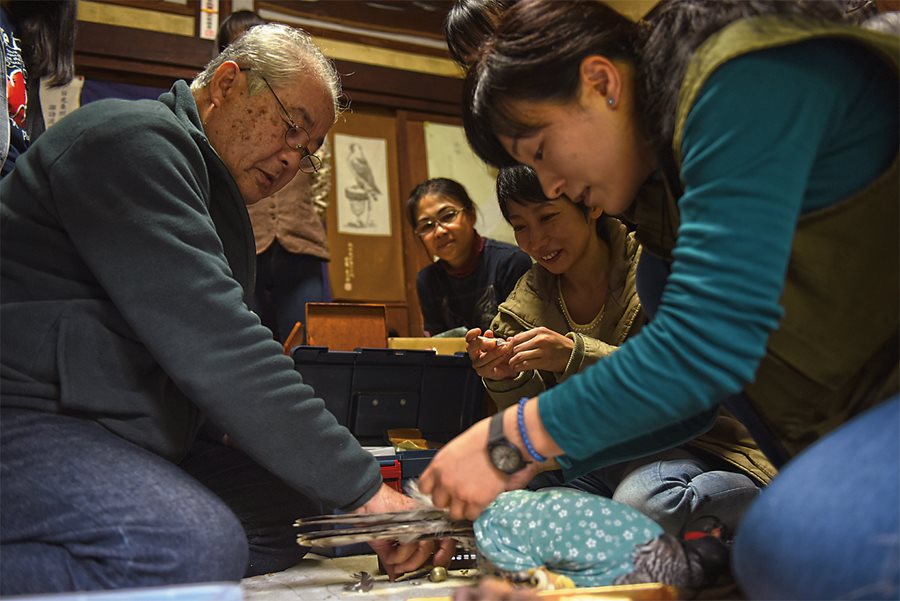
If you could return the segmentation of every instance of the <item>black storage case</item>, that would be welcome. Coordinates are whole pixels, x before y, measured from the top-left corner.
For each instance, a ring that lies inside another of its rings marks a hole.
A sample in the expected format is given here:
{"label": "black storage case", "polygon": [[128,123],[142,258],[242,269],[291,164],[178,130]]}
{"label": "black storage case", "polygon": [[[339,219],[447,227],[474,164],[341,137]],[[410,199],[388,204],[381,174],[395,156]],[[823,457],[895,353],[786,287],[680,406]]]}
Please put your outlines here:
{"label": "black storage case", "polygon": [[329,351],[327,347],[298,346],[293,353],[295,367],[341,424],[347,427],[364,444],[386,445],[386,430],[393,428],[418,428],[427,440],[445,442],[484,416],[484,389],[466,354],[438,355],[432,350],[363,349],[353,351]]}

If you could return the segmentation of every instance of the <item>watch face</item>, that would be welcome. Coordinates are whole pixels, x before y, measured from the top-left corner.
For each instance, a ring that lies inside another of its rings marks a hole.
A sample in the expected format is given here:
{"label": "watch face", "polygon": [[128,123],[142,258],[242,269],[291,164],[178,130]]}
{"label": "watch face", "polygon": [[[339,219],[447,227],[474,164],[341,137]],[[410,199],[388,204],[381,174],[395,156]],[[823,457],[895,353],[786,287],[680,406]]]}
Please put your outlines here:
{"label": "watch face", "polygon": [[523,467],[523,462],[521,456],[517,450],[513,447],[501,444],[493,446],[490,450],[490,456],[492,464],[500,470],[508,474],[511,474],[519,470]]}

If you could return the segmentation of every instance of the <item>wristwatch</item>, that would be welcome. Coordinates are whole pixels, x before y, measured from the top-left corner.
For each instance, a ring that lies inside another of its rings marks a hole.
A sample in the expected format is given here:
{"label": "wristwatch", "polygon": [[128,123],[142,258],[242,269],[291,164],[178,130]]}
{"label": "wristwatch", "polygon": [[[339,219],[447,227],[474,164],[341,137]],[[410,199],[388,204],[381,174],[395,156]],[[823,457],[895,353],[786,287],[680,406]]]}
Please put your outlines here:
{"label": "wristwatch", "polygon": [[518,448],[507,439],[503,431],[503,411],[496,413],[491,419],[489,429],[489,438],[487,448],[490,460],[494,467],[507,474],[513,474],[521,470],[526,466],[526,462]]}

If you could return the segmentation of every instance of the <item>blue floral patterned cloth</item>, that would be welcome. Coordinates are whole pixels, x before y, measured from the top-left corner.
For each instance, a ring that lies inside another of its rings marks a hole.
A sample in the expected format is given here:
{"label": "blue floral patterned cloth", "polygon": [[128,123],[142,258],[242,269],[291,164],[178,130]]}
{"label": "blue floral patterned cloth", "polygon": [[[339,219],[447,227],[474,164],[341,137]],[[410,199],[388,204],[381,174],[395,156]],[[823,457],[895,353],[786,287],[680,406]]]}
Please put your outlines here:
{"label": "blue floral patterned cloth", "polygon": [[508,572],[518,572],[541,566],[572,579],[577,587],[612,585],[616,579],[633,571],[635,548],[650,542],[663,533],[660,526],[634,509],[606,498],[571,489],[554,488],[537,491],[516,490],[499,495],[474,523],[477,546],[482,555],[498,569]]}

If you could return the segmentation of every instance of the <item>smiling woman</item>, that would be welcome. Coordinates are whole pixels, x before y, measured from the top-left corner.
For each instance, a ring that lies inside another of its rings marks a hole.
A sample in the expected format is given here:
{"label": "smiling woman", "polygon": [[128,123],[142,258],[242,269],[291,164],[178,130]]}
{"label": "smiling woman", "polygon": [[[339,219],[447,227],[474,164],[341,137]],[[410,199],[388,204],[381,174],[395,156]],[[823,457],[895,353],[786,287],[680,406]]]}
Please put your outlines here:
{"label": "smiling woman", "polygon": [[[481,337],[468,336],[468,349],[473,365],[500,411],[516,403],[520,399],[533,397],[614,354],[627,339],[637,333],[646,322],[636,291],[637,266],[642,253],[636,238],[618,219],[605,215],[597,208],[563,198],[546,199],[534,172],[526,166],[501,169],[497,181],[497,195],[502,213],[513,228],[519,245],[537,262],[500,306],[490,328],[494,339],[510,343],[499,347]],[[759,492],[759,484],[769,482],[774,472],[741,425],[733,419],[721,414],[707,434],[678,447],[591,471],[569,483],[571,487],[608,496],[640,511],[672,534],[697,528],[697,524],[714,522],[729,533],[734,532],[741,516]],[[563,484],[559,471],[540,475],[528,485],[533,489]]]}
{"label": "smiling woman", "polygon": [[512,290],[518,280],[532,265],[529,257],[512,245],[481,237],[475,229],[476,217],[474,204],[463,186],[456,181],[444,178],[436,178],[425,181],[414,189],[407,203],[407,215],[410,223],[429,255],[434,258],[435,263],[424,268],[417,276],[417,290],[424,320],[424,328],[431,336],[460,328],[459,335],[471,328],[487,329],[499,305]]}
{"label": "smiling woman", "polygon": [[565,379],[612,352],[630,335],[637,332],[645,321],[635,288],[636,269],[641,253],[636,239],[618,219],[604,215],[599,208],[591,208],[563,197],[549,199],[544,196],[535,174],[530,168],[519,166],[500,170],[497,181],[497,196],[501,212],[512,227],[519,247],[531,256],[535,263],[499,308],[490,328],[495,337],[515,341],[515,349],[508,347],[501,353],[488,352],[484,357],[473,356],[473,363],[499,408],[508,407],[523,396],[531,396]]}

